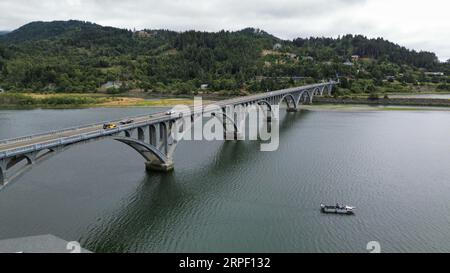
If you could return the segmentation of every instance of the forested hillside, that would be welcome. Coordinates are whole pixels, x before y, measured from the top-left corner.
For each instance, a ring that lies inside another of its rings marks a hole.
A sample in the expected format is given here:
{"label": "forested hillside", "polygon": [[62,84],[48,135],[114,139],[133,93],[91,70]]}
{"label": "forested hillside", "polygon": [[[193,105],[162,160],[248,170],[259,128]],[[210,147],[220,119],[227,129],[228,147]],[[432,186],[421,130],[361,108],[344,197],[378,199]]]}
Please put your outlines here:
{"label": "forested hillside", "polygon": [[[82,21],[56,21],[52,22],[33,22],[0,37],[0,87],[7,91],[97,92],[101,91],[116,93],[134,89],[150,92],[180,94],[187,94],[199,92],[219,92],[233,94],[271,90],[293,85],[319,81],[323,79],[341,77],[342,89],[346,92],[404,91],[415,86],[431,86],[441,90],[449,89],[450,63],[440,63],[434,53],[413,51],[382,39],[368,39],[363,36],[346,35],[338,38],[299,38],[292,41],[281,40],[261,30],[249,28],[234,32],[224,31],[213,33],[190,31],[180,33],[168,30],[150,30],[134,31],[102,26]],[[443,72],[444,76],[430,74],[426,72]]]}

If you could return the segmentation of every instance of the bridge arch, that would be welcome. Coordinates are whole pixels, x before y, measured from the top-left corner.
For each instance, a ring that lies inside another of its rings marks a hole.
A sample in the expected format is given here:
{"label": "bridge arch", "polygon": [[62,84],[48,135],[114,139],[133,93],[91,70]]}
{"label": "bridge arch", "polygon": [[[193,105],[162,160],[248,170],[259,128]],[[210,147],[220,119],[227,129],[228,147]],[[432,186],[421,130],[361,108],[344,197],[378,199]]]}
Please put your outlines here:
{"label": "bridge arch", "polygon": [[56,149],[50,148],[45,148],[47,149],[43,149],[37,152],[34,157],[34,161],[37,161],[46,157],[56,152]]}
{"label": "bridge arch", "polygon": [[165,155],[158,149],[154,146],[146,143],[142,141],[136,139],[125,137],[115,137],[114,139],[127,145],[134,149],[148,161],[151,162],[157,161],[158,163],[167,164],[169,163],[169,158]]}
{"label": "bridge arch", "polygon": [[[115,137],[114,139],[131,147],[147,160],[147,162],[155,163],[164,165],[168,165],[172,164],[172,157],[179,141],[173,138],[171,143],[169,143],[169,138],[172,137],[169,132],[176,121],[168,123],[164,122],[160,123],[156,126],[153,124],[149,126],[149,143],[144,142],[144,137],[142,137],[144,130],[139,127],[138,130],[138,139],[132,138],[130,133],[123,137]],[[212,117],[218,118],[222,121],[224,132],[227,130],[224,120],[229,120],[233,125],[234,132],[238,132],[238,127],[234,120],[225,113],[223,111],[220,115],[216,115],[216,113],[212,113]],[[192,122],[188,128],[183,121],[182,128],[183,128],[182,132],[177,131],[179,139],[182,139],[185,134],[191,131],[195,123],[201,120],[203,116],[201,115],[196,118],[189,117]],[[157,139],[162,139],[162,143],[158,143]],[[156,147],[160,144],[164,145],[162,147]],[[164,149],[163,153],[159,148]],[[183,120],[182,118],[177,120]]]}
{"label": "bridge arch", "polygon": [[18,157],[13,158],[6,163],[5,170],[6,171],[12,168],[18,164],[26,160],[26,165],[30,165],[33,164],[33,160],[29,155],[25,154]]}
{"label": "bridge arch", "polygon": [[[34,163],[34,157],[33,155],[23,154],[25,155],[16,156],[8,159],[0,160],[0,186],[5,184],[7,181],[5,180],[9,177],[7,177],[7,173],[9,172],[13,174],[12,176],[14,177],[25,170],[28,167]],[[16,166],[18,165],[25,161],[26,164],[22,166]]]}
{"label": "bridge arch", "polygon": [[260,106],[264,104],[268,107],[268,111],[272,111],[272,105],[266,100],[260,100],[257,102],[257,106],[258,105]]}
{"label": "bridge arch", "polygon": [[314,88],[314,89],[312,93],[314,95],[321,95],[323,90],[322,88],[318,87]]}
{"label": "bridge arch", "polygon": [[307,102],[311,102],[312,98],[311,92],[310,90],[306,90],[301,92],[298,98],[297,105],[304,104]]}
{"label": "bridge arch", "polygon": [[[292,94],[287,94],[283,96],[282,96],[278,104],[281,105],[282,102],[285,101],[287,105],[288,109],[296,109],[298,104],[296,100]],[[292,101],[293,107],[290,106],[289,101],[290,99],[291,103]]]}

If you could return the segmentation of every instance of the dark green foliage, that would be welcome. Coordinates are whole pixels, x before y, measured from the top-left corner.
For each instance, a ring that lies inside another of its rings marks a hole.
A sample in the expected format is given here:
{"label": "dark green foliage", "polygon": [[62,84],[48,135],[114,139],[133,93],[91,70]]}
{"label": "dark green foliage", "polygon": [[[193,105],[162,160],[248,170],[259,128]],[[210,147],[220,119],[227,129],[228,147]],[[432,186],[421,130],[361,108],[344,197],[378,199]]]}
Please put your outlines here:
{"label": "dark green foliage", "polygon": [[321,48],[326,49],[332,48],[332,51],[324,51],[329,54],[317,54],[315,58],[329,59],[333,57],[337,58],[341,57],[350,58],[352,54],[376,59],[383,59],[398,64],[405,64],[417,67],[432,68],[438,63],[438,59],[434,53],[428,52],[417,52],[413,50],[412,51],[393,43],[380,38],[374,39],[369,39],[361,35],[346,35],[337,39],[327,38],[310,38],[308,39],[298,38],[294,40],[294,44],[301,47],[312,48],[314,52],[318,52],[313,49]]}
{"label": "dark green foliage", "polygon": [[450,91],[450,84],[446,83],[448,84],[439,84],[437,87],[437,89],[445,91]]}
{"label": "dark green foliage", "polygon": [[[425,81],[440,83],[441,79],[428,77],[418,71],[419,67],[449,72],[449,65],[437,63],[437,57],[432,53],[411,51],[382,39],[367,39],[362,36],[348,35],[338,39],[322,38],[296,39],[292,42],[281,40],[259,29],[247,28],[237,32],[222,31],[215,33],[189,31],[180,33],[167,30],[148,30],[136,32],[79,21],[33,22],[0,37],[0,87],[6,90],[28,91],[79,92],[94,92],[102,89],[110,93],[120,93],[137,88],[148,92],[186,94],[199,93],[201,84],[208,84],[207,92],[225,91],[229,94],[237,94],[242,91],[255,92],[271,90],[333,78],[339,73],[342,77],[342,88],[354,91],[361,87],[366,92],[371,92],[382,86],[386,76],[403,74],[399,81],[412,84]],[[342,63],[350,59],[353,53],[373,60],[369,62],[359,62],[352,66],[346,66]],[[115,89],[101,87],[108,82],[120,82],[122,87]],[[303,77],[300,83],[292,77]],[[272,50],[278,42],[282,47]],[[364,84],[351,85],[362,80]]]}

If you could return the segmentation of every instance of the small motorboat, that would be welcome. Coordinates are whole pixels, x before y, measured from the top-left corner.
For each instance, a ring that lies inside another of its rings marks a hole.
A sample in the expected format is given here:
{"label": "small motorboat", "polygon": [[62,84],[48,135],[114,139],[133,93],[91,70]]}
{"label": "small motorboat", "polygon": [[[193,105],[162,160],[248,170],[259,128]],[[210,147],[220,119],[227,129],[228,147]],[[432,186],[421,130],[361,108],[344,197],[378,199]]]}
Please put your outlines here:
{"label": "small motorboat", "polygon": [[349,214],[354,214],[354,211],[355,207],[344,205],[338,205],[340,204],[332,205],[326,205],[322,204],[320,205],[321,209],[321,212],[324,213],[344,214],[351,215]]}

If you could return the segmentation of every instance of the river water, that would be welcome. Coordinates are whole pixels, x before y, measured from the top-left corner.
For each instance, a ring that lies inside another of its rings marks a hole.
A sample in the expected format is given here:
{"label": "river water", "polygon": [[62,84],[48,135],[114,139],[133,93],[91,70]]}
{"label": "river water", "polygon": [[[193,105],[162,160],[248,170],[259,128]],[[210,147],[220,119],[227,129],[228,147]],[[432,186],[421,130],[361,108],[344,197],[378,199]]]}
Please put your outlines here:
{"label": "river water", "polygon": [[450,94],[397,94],[395,95],[389,95],[390,98],[409,98],[426,99],[450,99]]}
{"label": "river water", "polygon": [[[280,118],[280,148],[274,152],[260,152],[258,142],[181,142],[175,154],[175,172],[168,174],[146,173],[142,157],[126,146],[109,138],[75,146],[36,165],[0,192],[0,239],[51,233],[66,240],[79,240],[83,247],[95,252],[367,252],[366,246],[369,241],[378,241],[383,252],[450,252],[450,111],[308,111],[282,114]],[[116,118],[160,111],[156,108],[100,108],[73,110],[0,110],[0,139]],[[321,202],[333,204],[339,202],[356,206],[356,214],[352,216],[323,215],[319,212]]]}

